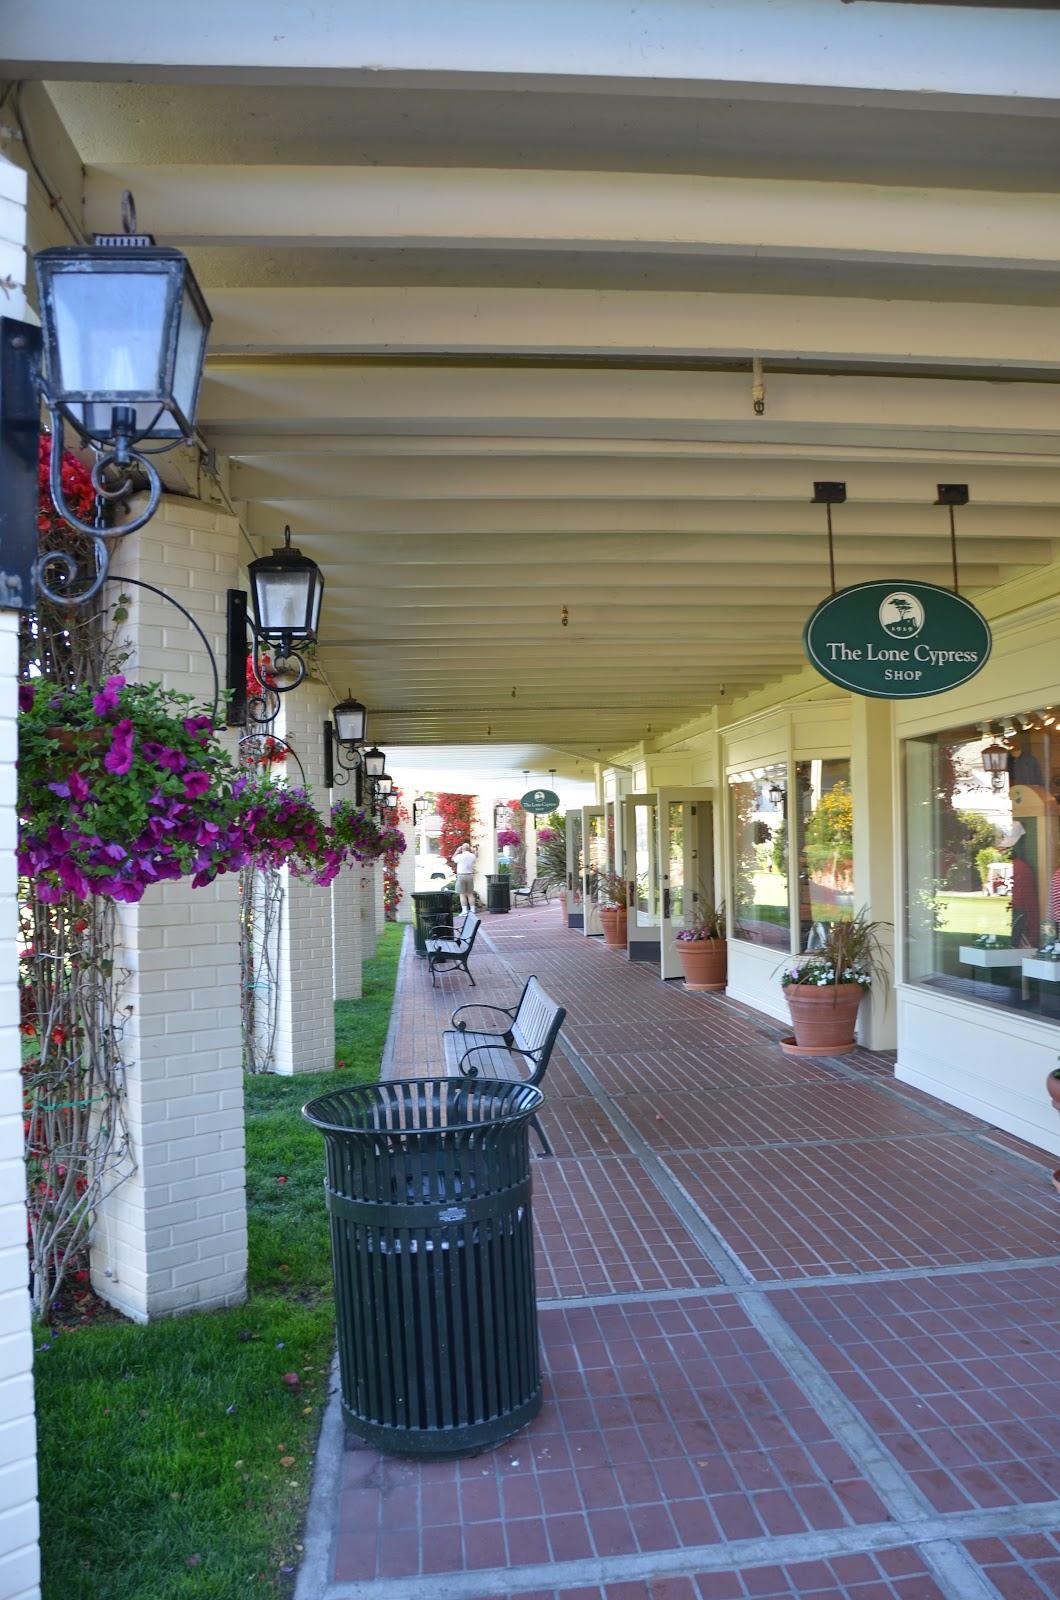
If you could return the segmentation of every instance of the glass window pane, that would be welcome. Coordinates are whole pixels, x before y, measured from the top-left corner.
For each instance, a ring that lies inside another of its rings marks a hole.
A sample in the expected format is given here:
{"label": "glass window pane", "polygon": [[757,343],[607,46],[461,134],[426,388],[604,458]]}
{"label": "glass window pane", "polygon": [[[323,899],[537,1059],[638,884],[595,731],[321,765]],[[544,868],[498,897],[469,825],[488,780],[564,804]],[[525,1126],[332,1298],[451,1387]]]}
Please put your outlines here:
{"label": "glass window pane", "polygon": [[[1005,1007],[1060,1019],[1060,840],[1060,740],[1052,710],[1003,718],[986,731],[971,725],[904,743],[906,814],[906,974],[909,981]],[[990,773],[983,766],[983,748],[998,742],[1008,751],[1002,772]]]}
{"label": "glass window pane", "polygon": [[656,828],[656,808],[654,803],[634,806],[634,842],[633,855],[635,890],[634,913],[635,926],[642,928],[657,927],[660,921],[660,887],[658,865]]}
{"label": "glass window pane", "polygon": [[853,854],[853,810],[849,758],[798,762],[796,769],[799,861],[798,874],[800,949],[812,948],[823,936],[825,923],[849,919],[854,915]]}
{"label": "glass window pane", "polygon": [[730,780],[734,874],[733,901],[735,916],[734,937],[790,951],[790,919],[788,886],[787,787],[787,766],[778,764],[734,775]]}
{"label": "glass window pane", "polygon": [[568,816],[568,824],[570,831],[570,848],[568,854],[568,870],[571,880],[571,886],[569,891],[571,909],[581,908],[583,902],[582,887],[582,875],[584,867],[582,837],[582,819],[579,811]]}
{"label": "glass window pane", "polygon": [[686,833],[685,828],[685,805],[681,802],[670,802],[669,807],[669,862],[668,867],[670,899],[670,914],[675,930],[685,927],[686,898],[685,863]]}

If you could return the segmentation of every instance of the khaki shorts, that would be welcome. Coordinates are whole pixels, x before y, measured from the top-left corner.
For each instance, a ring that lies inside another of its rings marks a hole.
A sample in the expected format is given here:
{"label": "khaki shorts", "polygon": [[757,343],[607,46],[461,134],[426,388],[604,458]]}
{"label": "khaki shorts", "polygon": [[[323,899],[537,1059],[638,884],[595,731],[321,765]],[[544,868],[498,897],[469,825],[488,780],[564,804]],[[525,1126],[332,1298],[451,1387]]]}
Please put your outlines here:
{"label": "khaki shorts", "polygon": [[473,875],[457,875],[456,882],[457,894],[470,898],[473,894],[474,890],[474,880]]}

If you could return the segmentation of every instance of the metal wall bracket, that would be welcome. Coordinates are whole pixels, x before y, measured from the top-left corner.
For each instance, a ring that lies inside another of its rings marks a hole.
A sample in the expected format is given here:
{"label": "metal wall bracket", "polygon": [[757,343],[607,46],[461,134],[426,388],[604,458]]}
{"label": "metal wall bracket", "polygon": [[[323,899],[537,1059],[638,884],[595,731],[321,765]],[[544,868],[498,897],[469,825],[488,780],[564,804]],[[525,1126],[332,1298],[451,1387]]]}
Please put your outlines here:
{"label": "metal wall bracket", "polygon": [[38,549],[38,467],[40,428],[39,382],[42,338],[39,327],[5,316],[0,319],[0,610],[30,610],[35,604],[34,568]]}

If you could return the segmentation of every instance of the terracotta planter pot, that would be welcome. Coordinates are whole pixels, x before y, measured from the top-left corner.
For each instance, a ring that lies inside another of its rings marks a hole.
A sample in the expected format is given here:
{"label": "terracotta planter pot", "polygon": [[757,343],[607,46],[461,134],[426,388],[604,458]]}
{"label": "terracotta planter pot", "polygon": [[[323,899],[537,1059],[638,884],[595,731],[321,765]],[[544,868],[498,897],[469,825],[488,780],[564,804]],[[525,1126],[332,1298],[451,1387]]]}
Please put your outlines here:
{"label": "terracotta planter pot", "polygon": [[795,1032],[794,1041],[782,1041],[782,1047],[789,1053],[819,1056],[845,1054],[854,1048],[857,1015],[864,989],[854,982],[835,985],[821,986],[792,984],[786,987],[785,992]]}
{"label": "terracotta planter pot", "polygon": [[612,908],[600,908],[599,913],[606,946],[610,948],[623,949],[627,946],[627,910],[624,906]]}
{"label": "terracotta planter pot", "polygon": [[1060,1114],[1060,1070],[1055,1070],[1047,1076],[1046,1084],[1054,1109]]}
{"label": "terracotta planter pot", "polygon": [[727,978],[727,942],[722,939],[705,939],[692,941],[676,940],[675,947],[683,967],[685,987],[690,990],[712,992],[725,990]]}
{"label": "terracotta planter pot", "polygon": [[73,729],[61,726],[50,726],[46,731],[49,738],[55,740],[61,750],[66,753],[75,753],[109,748],[113,735],[113,727],[108,724],[93,728],[81,729]]}

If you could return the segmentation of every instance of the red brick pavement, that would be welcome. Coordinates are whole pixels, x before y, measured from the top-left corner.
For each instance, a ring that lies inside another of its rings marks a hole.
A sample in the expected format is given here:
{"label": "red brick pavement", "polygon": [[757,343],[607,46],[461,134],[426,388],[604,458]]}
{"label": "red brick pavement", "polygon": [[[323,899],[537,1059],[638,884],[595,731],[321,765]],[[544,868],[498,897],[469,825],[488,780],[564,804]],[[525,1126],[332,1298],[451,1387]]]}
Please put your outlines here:
{"label": "red brick pavement", "polygon": [[1056,1202],[1040,1152],[894,1081],[890,1058],[859,1050],[838,1061],[789,1061],[778,1049],[776,1024],[720,997],[692,995],[563,928],[556,906],[486,919],[473,990],[461,976],[443,976],[436,991],[409,945],[403,963],[387,1069],[397,1076],[441,1071],[440,1035],[456,1005],[479,1001],[512,1006],[531,972],[569,1012],[545,1085],[547,1129],[558,1158],[534,1163],[545,1403],[537,1421],[503,1448],[460,1463],[409,1463],[348,1447],[331,1568],[336,1599],[487,1600],[792,1600],[1042,1600],[1060,1588],[1060,1264]]}

